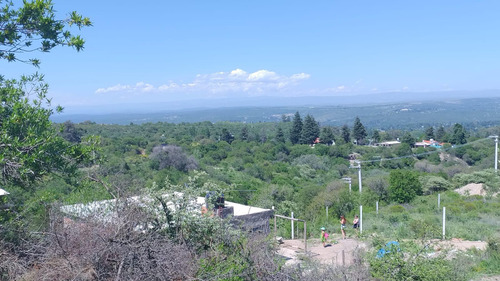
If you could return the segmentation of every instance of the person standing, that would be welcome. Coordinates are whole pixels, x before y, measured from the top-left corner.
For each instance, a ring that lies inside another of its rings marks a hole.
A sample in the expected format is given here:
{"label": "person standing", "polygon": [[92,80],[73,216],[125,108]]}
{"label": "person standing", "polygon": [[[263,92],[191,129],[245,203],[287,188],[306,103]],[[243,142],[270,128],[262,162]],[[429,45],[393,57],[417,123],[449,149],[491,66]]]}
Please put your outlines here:
{"label": "person standing", "polygon": [[342,237],[344,239],[346,239],[346,235],[345,231],[346,225],[346,220],[344,216],[345,215],[341,215],[340,220],[341,227]]}
{"label": "person standing", "polygon": [[355,217],[353,221],[353,227],[356,231],[356,233],[358,233],[359,225],[359,219],[358,215],[355,215]]}
{"label": "person standing", "polygon": [[328,239],[328,233],[326,233],[325,229],[326,231],[325,227],[321,227],[321,241],[324,247],[326,247],[327,237]]}

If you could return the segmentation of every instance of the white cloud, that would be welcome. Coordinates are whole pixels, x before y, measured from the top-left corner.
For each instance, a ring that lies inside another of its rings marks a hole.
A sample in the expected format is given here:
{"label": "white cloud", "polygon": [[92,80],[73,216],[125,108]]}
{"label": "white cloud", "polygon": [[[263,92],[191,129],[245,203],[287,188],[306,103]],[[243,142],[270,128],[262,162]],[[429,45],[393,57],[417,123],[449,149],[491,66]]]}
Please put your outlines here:
{"label": "white cloud", "polygon": [[123,85],[120,84],[106,88],[100,88],[96,90],[96,93],[105,93],[112,92],[125,91],[130,89],[130,86],[128,85]]}
{"label": "white cloud", "polygon": [[259,70],[253,73],[249,73],[241,69],[236,69],[229,72],[218,72],[210,74],[198,74],[190,83],[183,83],[171,82],[156,87],[150,84],[143,82],[136,83],[135,85],[117,85],[105,88],[98,88],[95,92],[100,94],[116,92],[135,93],[155,92],[162,93],[208,93],[212,94],[239,93],[243,92],[250,95],[257,95],[262,93],[280,91],[298,84],[302,81],[310,78],[310,74],[302,73],[294,74],[290,76],[280,75],[275,72],[267,70]]}

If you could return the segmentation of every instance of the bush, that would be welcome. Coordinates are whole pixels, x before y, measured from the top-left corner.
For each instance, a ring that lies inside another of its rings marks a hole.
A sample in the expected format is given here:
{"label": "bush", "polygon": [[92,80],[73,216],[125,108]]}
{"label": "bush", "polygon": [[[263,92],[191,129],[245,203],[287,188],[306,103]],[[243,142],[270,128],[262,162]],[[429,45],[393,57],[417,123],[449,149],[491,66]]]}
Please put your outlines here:
{"label": "bush", "polygon": [[393,205],[389,207],[389,212],[392,213],[402,213],[406,211],[406,210],[403,206],[399,205]]}
{"label": "bush", "polygon": [[422,187],[416,172],[405,170],[394,170],[390,172],[389,184],[389,199],[396,202],[400,203],[404,203],[409,202],[417,196],[422,194]]}
{"label": "bush", "polygon": [[423,193],[427,195],[437,192],[441,191],[445,191],[450,189],[452,188],[452,184],[446,180],[441,177],[435,176],[429,176],[421,178]]}
{"label": "bush", "polygon": [[198,165],[197,161],[191,156],[186,155],[181,148],[176,146],[170,145],[163,146],[158,146],[154,147],[150,157],[153,161],[153,167],[159,170],[164,169],[168,167],[173,167],[178,170],[186,172],[197,169]]}

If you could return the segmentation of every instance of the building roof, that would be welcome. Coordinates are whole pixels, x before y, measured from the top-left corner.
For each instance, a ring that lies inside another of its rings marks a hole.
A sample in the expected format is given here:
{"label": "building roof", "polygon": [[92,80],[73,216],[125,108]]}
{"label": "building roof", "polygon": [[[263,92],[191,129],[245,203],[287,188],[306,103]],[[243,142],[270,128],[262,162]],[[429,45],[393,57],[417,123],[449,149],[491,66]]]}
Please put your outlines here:
{"label": "building roof", "polygon": [[10,194],[10,193],[0,188],[0,196],[2,196]]}
{"label": "building roof", "polygon": [[[92,218],[104,222],[112,222],[117,216],[116,209],[120,202],[124,203],[133,204],[140,207],[147,207],[151,208],[154,199],[148,196],[133,196],[120,201],[114,199],[108,200],[96,201],[85,204],[80,204],[66,205],[59,208],[64,213],[68,215],[80,218]],[[233,217],[244,216],[250,214],[255,214],[270,211],[270,209],[265,209],[257,207],[240,204],[228,201],[225,201],[225,207],[232,207],[234,211]],[[191,211],[195,214],[201,213],[201,207],[205,205],[205,197],[197,197],[196,200],[192,200],[191,205]],[[161,197],[166,200],[171,196],[182,197],[184,193],[175,192],[172,194],[165,194]],[[175,204],[171,201],[167,201],[167,207],[175,212]],[[153,206],[151,211],[161,213],[161,206]]]}
{"label": "building roof", "polygon": [[427,146],[438,147],[438,148],[443,146],[444,144],[443,142],[439,142],[435,140],[431,139],[429,140],[422,140],[421,142],[417,142],[416,141],[415,146],[422,146],[426,147]]}

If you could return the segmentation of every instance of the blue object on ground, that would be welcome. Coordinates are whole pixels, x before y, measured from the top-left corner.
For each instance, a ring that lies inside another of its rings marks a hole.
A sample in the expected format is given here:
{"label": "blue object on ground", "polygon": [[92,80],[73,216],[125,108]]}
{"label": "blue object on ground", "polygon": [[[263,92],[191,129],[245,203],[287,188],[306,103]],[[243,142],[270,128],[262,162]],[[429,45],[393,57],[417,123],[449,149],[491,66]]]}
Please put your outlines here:
{"label": "blue object on ground", "polygon": [[397,241],[390,241],[382,248],[377,252],[377,258],[381,258],[385,256],[384,255],[391,252],[391,249],[395,249],[399,252],[400,251],[399,244]]}

